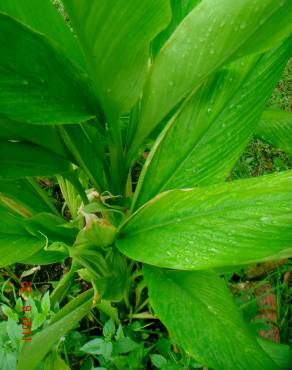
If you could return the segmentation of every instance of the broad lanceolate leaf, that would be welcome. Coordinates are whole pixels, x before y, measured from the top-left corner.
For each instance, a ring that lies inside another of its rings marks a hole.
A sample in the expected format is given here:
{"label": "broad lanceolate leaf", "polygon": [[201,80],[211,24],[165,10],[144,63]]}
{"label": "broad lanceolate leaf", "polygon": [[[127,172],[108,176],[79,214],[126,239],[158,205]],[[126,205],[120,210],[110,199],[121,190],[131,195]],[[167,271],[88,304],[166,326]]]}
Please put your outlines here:
{"label": "broad lanceolate leaf", "polygon": [[256,136],[274,146],[283,150],[288,154],[292,156],[292,112],[286,112],[278,110],[274,110],[270,109],[265,111],[262,116],[258,126],[255,132]]}
{"label": "broad lanceolate leaf", "polygon": [[120,113],[128,111],[138,98],[142,88],[148,68],[149,46],[152,39],[166,26],[170,19],[170,8],[168,0],[114,0],[101,1],[95,0],[90,1],[84,0],[73,1],[65,0],[65,4],[83,48],[95,82],[99,98],[108,116],[116,115]]}
{"label": "broad lanceolate leaf", "polygon": [[237,265],[275,258],[274,254],[283,255],[292,255],[292,216],[291,212],[292,202],[292,170],[287,172],[203,188],[175,190],[162,193],[139,209],[121,228],[117,244],[119,250],[130,258],[156,266],[187,270],[205,269],[222,266]]}
{"label": "broad lanceolate leaf", "polygon": [[84,66],[84,62],[81,50],[77,40],[74,35],[70,30],[62,16],[58,12],[56,8],[52,5],[52,0],[27,0],[0,0],[0,11],[7,14],[36,31],[42,33],[55,42],[58,43],[68,58],[71,59],[80,65]]}
{"label": "broad lanceolate leaf", "polygon": [[290,54],[292,43],[288,41],[272,52],[259,56],[251,56],[243,58],[222,69],[209,78],[199,91],[193,96],[181,111],[168,125],[157,140],[148,158],[140,177],[135,196],[136,200],[135,209],[162,191],[178,188],[193,187],[224,181],[227,177],[249,141],[257,125],[266,101],[272,92]]}
{"label": "broad lanceolate leaf", "polygon": [[88,290],[80,295],[65,306],[57,313],[51,321],[50,325],[42,330],[34,336],[31,342],[26,342],[22,349],[19,357],[17,370],[25,370],[29,369],[33,370],[51,349],[54,344],[71,329],[78,325],[78,322],[91,310],[93,295],[93,290]]}
{"label": "broad lanceolate leaf", "polygon": [[16,142],[8,142],[0,141],[0,179],[15,179],[30,176],[50,176],[68,172],[71,168],[71,163],[67,160],[59,156],[44,148],[32,144]]}
{"label": "broad lanceolate leaf", "polygon": [[130,163],[136,151],[148,135],[161,120],[183,99],[198,88],[205,78],[225,63],[251,53],[264,51],[270,47],[279,44],[291,31],[291,20],[292,2],[288,0],[263,0],[259,1],[249,0],[240,1],[226,0],[204,0],[194,8],[178,27],[159,53],[152,67],[144,90],[142,103],[140,120],[137,131],[128,155]]}
{"label": "broad lanceolate leaf", "polygon": [[34,31],[8,16],[0,13],[0,52],[1,56],[0,65],[0,112],[8,118],[27,123],[34,123],[57,124],[83,122],[95,116],[89,102],[88,82],[83,71],[72,64],[70,60],[66,58],[56,45],[44,36]]}
{"label": "broad lanceolate leaf", "polygon": [[258,344],[255,337],[250,333],[245,324],[242,317],[234,303],[231,295],[224,282],[211,271],[195,272],[169,271],[145,266],[144,271],[145,279],[149,289],[150,302],[159,318],[169,330],[171,337],[188,352],[203,364],[217,370],[244,370],[248,369],[257,370],[278,369],[277,365],[265,353]]}

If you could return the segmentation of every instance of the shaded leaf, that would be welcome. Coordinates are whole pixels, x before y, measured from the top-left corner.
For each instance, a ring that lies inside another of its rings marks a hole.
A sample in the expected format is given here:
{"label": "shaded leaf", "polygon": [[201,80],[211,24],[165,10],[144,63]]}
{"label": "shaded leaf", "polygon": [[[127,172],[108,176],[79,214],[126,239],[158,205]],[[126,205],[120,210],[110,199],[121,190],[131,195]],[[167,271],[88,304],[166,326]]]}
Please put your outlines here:
{"label": "shaded leaf", "polygon": [[274,146],[283,150],[288,154],[292,156],[292,112],[286,112],[278,110],[274,110],[270,109],[265,111],[264,112],[259,123],[255,132],[256,136]]}
{"label": "shaded leaf", "polygon": [[65,159],[45,149],[33,144],[17,142],[6,142],[0,141],[0,179],[17,179],[29,176],[52,176],[58,174],[69,172],[71,168],[71,163]]}
{"label": "shaded leaf", "polygon": [[106,184],[107,182],[105,173],[105,169],[107,165],[105,158],[106,158],[104,144],[104,139],[96,127],[87,124],[81,125],[68,125],[65,127],[60,128],[60,134],[69,151],[79,166],[85,173],[99,191],[103,191],[107,189]]}
{"label": "shaded leaf", "polygon": [[116,340],[113,344],[114,351],[119,354],[125,354],[135,350],[139,347],[139,344],[133,341],[131,338],[127,337],[123,337]]}
{"label": "shaded leaf", "polygon": [[80,47],[77,40],[74,35],[70,30],[65,21],[53,5],[51,0],[41,0],[41,4],[39,0],[0,0],[0,11],[7,14],[33,29],[45,35],[49,38],[58,43],[67,56],[69,58],[73,60],[81,66],[85,65]]}
{"label": "shaded leaf", "polygon": [[68,123],[80,123],[95,117],[89,101],[90,97],[87,78],[83,71],[73,65],[53,43],[42,35],[33,31],[27,27],[8,16],[0,13],[0,27],[1,31],[0,46],[1,59],[0,64],[0,112],[10,119],[27,123],[59,124]]}
{"label": "shaded leaf", "polygon": [[6,119],[4,116],[0,116],[0,139],[3,140],[29,141],[30,142],[43,147],[61,156],[66,158],[71,159],[70,154],[61,139],[56,127],[52,126],[47,126],[35,124],[28,127],[27,124]]}

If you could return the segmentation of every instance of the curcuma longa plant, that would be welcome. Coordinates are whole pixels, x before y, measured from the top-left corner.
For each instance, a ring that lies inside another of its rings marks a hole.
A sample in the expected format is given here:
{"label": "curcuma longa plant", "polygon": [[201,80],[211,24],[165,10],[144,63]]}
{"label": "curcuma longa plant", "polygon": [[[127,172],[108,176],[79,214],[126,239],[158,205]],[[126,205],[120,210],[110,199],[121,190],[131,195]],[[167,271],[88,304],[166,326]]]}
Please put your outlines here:
{"label": "curcuma longa plant", "polygon": [[[61,302],[75,273],[91,282],[93,287],[65,305],[42,330],[35,332],[32,341],[23,344],[19,357],[18,370],[35,369],[61,336],[71,329],[94,307],[105,309],[107,302],[129,303],[134,275],[141,267],[153,311],[169,331],[173,341],[203,364],[214,369],[270,370],[285,368],[268,344],[256,337],[245,323],[221,275],[239,266],[291,256],[292,244],[292,172],[288,171],[257,178],[225,182],[233,167],[254,134],[292,154],[292,122],[290,113],[263,110],[291,52],[291,25],[292,1],[285,0],[64,0],[66,22],[49,0],[0,0],[0,265],[4,266],[15,263],[45,264],[72,259],[72,267],[51,294],[51,302]],[[59,211],[40,183],[40,178],[56,176],[67,212]],[[137,160],[151,143],[151,149],[136,184]]]}

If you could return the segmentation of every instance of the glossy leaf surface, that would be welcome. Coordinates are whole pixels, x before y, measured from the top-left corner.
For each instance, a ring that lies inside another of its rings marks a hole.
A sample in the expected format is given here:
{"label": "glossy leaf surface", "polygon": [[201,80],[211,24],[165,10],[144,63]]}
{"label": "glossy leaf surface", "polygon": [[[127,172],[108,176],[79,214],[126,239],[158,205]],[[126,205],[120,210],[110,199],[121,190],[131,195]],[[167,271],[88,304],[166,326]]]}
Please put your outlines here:
{"label": "glossy leaf surface", "polygon": [[167,28],[160,33],[155,39],[152,44],[152,51],[155,56],[161,48],[182,21],[201,0],[170,0],[172,11],[172,18],[170,23]]}
{"label": "glossy leaf surface", "polygon": [[150,41],[170,22],[170,8],[168,0],[116,0],[99,1],[95,0],[90,1],[84,0],[74,1],[64,0],[66,8],[71,18],[77,34],[83,47],[92,76],[96,83],[96,87],[99,99],[103,106],[108,116],[116,115],[128,111],[140,95],[148,68]]}
{"label": "glossy leaf surface", "polygon": [[145,279],[148,286],[151,305],[160,319],[168,329],[174,340],[203,364],[218,370],[243,370],[250,369],[254,370],[279,369],[276,365],[264,352],[248,330],[238,309],[233,302],[231,294],[227,289],[224,282],[211,271],[197,272],[170,271],[144,266],[144,273]]}
{"label": "glossy leaf surface", "polygon": [[159,53],[152,67],[144,89],[140,120],[136,134],[128,154],[128,162],[132,160],[137,150],[146,138],[160,121],[180,102],[199,87],[208,76],[224,64],[244,55],[256,52],[261,52],[279,44],[283,38],[287,37],[291,31],[291,20],[292,2],[288,0],[281,1],[269,0],[256,1],[252,0],[237,1],[229,0],[204,0],[183,20]]}
{"label": "glossy leaf surface", "polygon": [[290,53],[292,43],[288,41],[277,49],[267,54],[243,58],[216,73],[213,77],[209,78],[199,91],[195,94],[176,117],[172,119],[154,145],[141,174],[135,196],[135,209],[161,192],[166,190],[205,185],[225,181],[230,172],[244,150],[257,126],[260,116],[265,104],[282,72]]}
{"label": "glossy leaf surface", "polygon": [[0,13],[0,27],[1,31],[0,42],[0,112],[8,118],[27,123],[39,123],[52,124],[75,123],[83,122],[94,117],[88,98],[89,94],[87,90],[88,81],[84,72],[75,66],[65,57],[60,49],[48,39],[6,15]]}
{"label": "glossy leaf surface", "polygon": [[206,269],[216,267],[238,265],[271,259],[277,254],[279,258],[292,252],[292,217],[291,213],[292,201],[292,170],[287,172],[245,180],[239,180],[232,183],[193,189],[173,190],[161,194],[144,205],[127,221],[121,229],[117,245],[120,251],[133,259],[156,266],[187,270]]}
{"label": "glossy leaf surface", "polygon": [[53,4],[51,0],[26,0],[0,0],[0,11],[7,14],[36,31],[45,35],[50,39],[59,44],[62,49],[69,59],[73,60],[80,65],[84,66],[84,62],[81,50],[77,40],[73,33],[70,30],[62,16],[59,13]]}

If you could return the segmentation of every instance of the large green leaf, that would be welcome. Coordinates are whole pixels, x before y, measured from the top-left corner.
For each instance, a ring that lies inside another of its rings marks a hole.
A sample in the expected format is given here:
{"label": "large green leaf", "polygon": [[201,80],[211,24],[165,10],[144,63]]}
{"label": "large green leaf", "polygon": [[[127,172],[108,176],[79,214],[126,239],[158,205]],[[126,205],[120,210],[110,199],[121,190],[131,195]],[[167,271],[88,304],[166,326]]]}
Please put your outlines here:
{"label": "large green leaf", "polygon": [[195,94],[176,117],[167,126],[154,145],[141,174],[135,195],[136,209],[144,203],[162,191],[178,188],[193,187],[224,181],[227,177],[248,143],[257,125],[266,101],[272,92],[290,54],[292,43],[288,41],[272,52],[259,56],[251,56],[243,58],[222,69],[209,78],[199,91]]}
{"label": "large green leaf", "polygon": [[70,60],[66,58],[56,45],[44,36],[34,31],[8,16],[0,13],[0,52],[1,56],[0,65],[0,112],[8,118],[27,123],[42,123],[51,124],[74,123],[82,122],[94,117],[89,101],[88,83],[86,76],[82,70],[73,65]]}
{"label": "large green leaf", "polygon": [[38,238],[29,233],[22,225],[19,218],[4,210],[0,208],[0,266],[2,267],[16,262],[20,262],[24,259],[29,257],[41,249],[45,246],[45,242],[44,238]]}
{"label": "large green leaf", "polygon": [[95,79],[98,96],[108,116],[112,117],[129,110],[141,93],[148,67],[150,41],[166,26],[170,19],[170,8],[168,0],[114,0],[101,1],[97,0],[88,1],[84,0],[74,1],[64,0],[67,9],[84,50],[94,81]]}
{"label": "large green leaf", "polygon": [[292,170],[287,172],[245,180],[239,180],[232,183],[193,189],[172,190],[161,194],[144,205],[122,226],[117,243],[119,250],[130,258],[156,266],[190,270],[202,269],[232,265],[238,265],[275,258],[273,255],[283,256],[292,255],[292,216],[291,212],[292,202]]}
{"label": "large green leaf", "polygon": [[150,72],[144,89],[140,120],[135,137],[128,153],[128,161],[131,162],[138,148],[155,127],[173,108],[193,91],[195,91],[210,74],[227,62],[251,53],[264,51],[277,44],[291,32],[291,20],[292,2],[288,0],[281,1],[269,0],[256,1],[252,0],[235,1],[231,0],[204,0],[198,4],[181,23],[158,54]]}
{"label": "large green leaf", "polygon": [[34,370],[39,363],[52,348],[55,343],[70,330],[77,326],[79,321],[90,311],[92,305],[93,295],[93,290],[88,290],[71,301],[58,312],[51,321],[49,325],[33,336],[32,341],[26,342],[22,348],[18,361],[17,370],[28,370],[26,369]]}
{"label": "large green leaf", "polygon": [[57,174],[65,173],[70,171],[71,165],[69,161],[45,149],[32,144],[17,142],[8,142],[0,141],[0,179],[15,179],[30,176],[51,176]]}
{"label": "large green leaf", "polygon": [[174,340],[203,364],[217,370],[257,370],[278,369],[277,365],[266,355],[247,328],[240,313],[233,302],[232,297],[224,282],[211,271],[195,272],[169,271],[145,266],[144,271],[145,279],[149,289],[150,302],[159,318],[166,326]]}
{"label": "large green leaf", "polygon": [[0,11],[7,14],[28,26],[34,30],[44,34],[49,38],[58,43],[67,56],[82,66],[85,65],[80,47],[76,38],[69,28],[66,24],[64,19],[53,5],[51,0],[26,0],[0,0]]}
{"label": "large green leaf", "polygon": [[283,150],[288,154],[292,156],[292,112],[286,112],[278,110],[274,110],[270,109],[265,111],[262,116],[255,133],[257,137],[269,143],[274,146]]}

